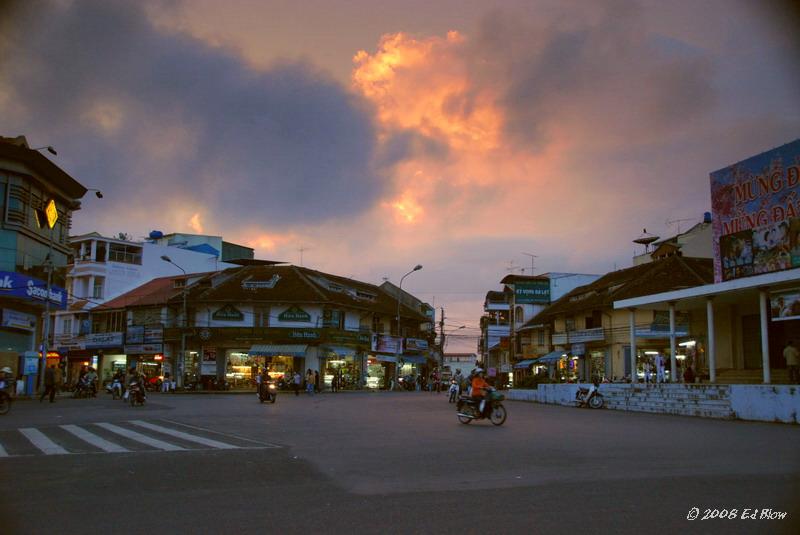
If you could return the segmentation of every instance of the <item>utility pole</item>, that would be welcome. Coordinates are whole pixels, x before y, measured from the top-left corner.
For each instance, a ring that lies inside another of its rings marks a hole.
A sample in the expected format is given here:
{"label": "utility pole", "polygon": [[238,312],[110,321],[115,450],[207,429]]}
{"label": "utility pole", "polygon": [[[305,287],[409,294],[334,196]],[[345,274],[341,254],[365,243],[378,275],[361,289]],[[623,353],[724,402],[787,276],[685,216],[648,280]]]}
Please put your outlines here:
{"label": "utility pole", "polygon": [[445,312],[443,307],[441,307],[441,313],[439,325],[440,329],[440,361],[439,363],[440,373],[443,366],[444,353],[445,345],[445,332],[444,328],[445,316]]}

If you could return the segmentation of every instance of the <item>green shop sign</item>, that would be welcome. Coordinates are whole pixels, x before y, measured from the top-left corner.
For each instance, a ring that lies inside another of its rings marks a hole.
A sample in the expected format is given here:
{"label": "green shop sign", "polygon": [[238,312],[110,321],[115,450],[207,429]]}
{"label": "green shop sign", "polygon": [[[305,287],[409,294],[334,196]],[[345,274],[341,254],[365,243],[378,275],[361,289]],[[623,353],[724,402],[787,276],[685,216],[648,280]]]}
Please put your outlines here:
{"label": "green shop sign", "polygon": [[225,321],[243,321],[245,315],[235,307],[229,304],[219,309],[212,314],[212,319],[216,320]]}
{"label": "green shop sign", "polygon": [[536,281],[515,282],[515,304],[550,304],[550,280],[538,280]]}
{"label": "green shop sign", "polygon": [[311,322],[311,316],[307,312],[300,308],[296,306],[292,306],[283,312],[278,316],[278,319],[283,322]]}

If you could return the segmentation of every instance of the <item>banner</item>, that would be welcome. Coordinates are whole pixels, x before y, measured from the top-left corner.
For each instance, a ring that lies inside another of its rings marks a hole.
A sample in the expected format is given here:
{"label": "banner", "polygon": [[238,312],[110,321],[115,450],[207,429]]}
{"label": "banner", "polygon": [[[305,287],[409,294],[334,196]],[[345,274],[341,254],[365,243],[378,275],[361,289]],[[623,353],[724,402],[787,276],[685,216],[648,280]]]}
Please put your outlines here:
{"label": "banner", "polygon": [[787,320],[800,319],[800,289],[795,289],[778,293],[774,293],[770,295],[770,301],[772,321],[783,321]]}
{"label": "banner", "polygon": [[403,339],[399,337],[395,337],[384,335],[378,335],[376,334],[372,336],[371,350],[375,352],[395,354],[402,354],[403,350],[402,343]]}
{"label": "banner", "polygon": [[710,174],[715,282],[800,267],[800,139],[750,158]]}
{"label": "banner", "polygon": [[529,281],[515,282],[514,286],[515,300],[515,304],[550,304],[550,280],[535,280]]}

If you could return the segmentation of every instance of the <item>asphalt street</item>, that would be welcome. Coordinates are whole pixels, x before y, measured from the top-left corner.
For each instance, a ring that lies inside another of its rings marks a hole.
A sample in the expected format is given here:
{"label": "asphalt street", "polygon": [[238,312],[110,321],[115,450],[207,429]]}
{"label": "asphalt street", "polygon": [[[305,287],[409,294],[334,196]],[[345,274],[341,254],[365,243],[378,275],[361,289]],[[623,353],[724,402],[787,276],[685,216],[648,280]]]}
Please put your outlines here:
{"label": "asphalt street", "polygon": [[[800,533],[800,427],[781,424],[741,422],[506,402],[509,418],[501,428],[484,421],[461,425],[443,393],[346,393],[296,397],[282,392],[276,404],[259,404],[255,395],[191,395],[151,394],[145,407],[132,407],[106,396],[85,400],[61,398],[54,404],[19,400],[0,421],[0,533],[255,533],[270,530],[280,533],[673,533]],[[767,519],[775,513],[786,513],[786,518]],[[698,519],[687,520],[696,508]]]}

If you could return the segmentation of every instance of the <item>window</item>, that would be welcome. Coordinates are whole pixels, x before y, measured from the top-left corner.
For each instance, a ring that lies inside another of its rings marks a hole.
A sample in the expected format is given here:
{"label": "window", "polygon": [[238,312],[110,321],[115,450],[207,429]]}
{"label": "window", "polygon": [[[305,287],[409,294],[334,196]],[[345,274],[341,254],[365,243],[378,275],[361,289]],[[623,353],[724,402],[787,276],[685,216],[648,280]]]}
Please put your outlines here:
{"label": "window", "polygon": [[575,329],[575,321],[574,317],[569,317],[565,318],[565,330],[568,331],[574,331]]}
{"label": "window", "polygon": [[323,311],[323,327],[333,328],[338,329],[344,329],[344,312],[337,310],[332,310],[328,309]]}
{"label": "window", "polygon": [[516,322],[518,328],[523,322],[524,315],[523,308],[524,307],[518,306],[520,307],[516,307],[515,314],[515,324]]}
{"label": "window", "polygon": [[139,265],[142,265],[142,248],[137,246],[124,244],[111,243],[109,246],[109,261],[116,262]]}
{"label": "window", "polygon": [[538,333],[538,345],[540,346],[544,346],[545,344],[545,333],[544,329],[539,329],[537,335]]}
{"label": "window", "polygon": [[92,298],[97,299],[102,299],[104,292],[104,287],[105,277],[95,277],[92,295]]}
{"label": "window", "polygon": [[373,315],[372,329],[375,333],[379,333],[379,334],[384,332],[384,325],[380,320],[380,316],[376,315],[374,317]]}
{"label": "window", "polygon": [[62,333],[65,334],[71,334],[72,332],[72,318],[64,318],[62,326]]}

